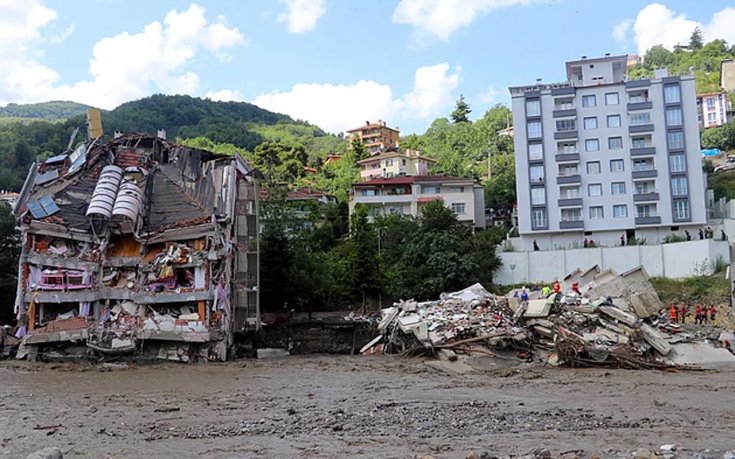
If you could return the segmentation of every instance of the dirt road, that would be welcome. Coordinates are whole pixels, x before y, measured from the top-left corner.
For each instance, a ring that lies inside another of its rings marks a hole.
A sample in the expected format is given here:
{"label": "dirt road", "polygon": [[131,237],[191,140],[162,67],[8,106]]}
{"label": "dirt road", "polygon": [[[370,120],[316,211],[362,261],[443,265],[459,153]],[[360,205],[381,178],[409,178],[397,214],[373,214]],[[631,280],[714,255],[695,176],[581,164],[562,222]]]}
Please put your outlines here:
{"label": "dirt road", "polygon": [[732,432],[735,421],[735,371],[683,372],[634,371],[593,369],[526,368],[520,371],[502,370],[453,376],[430,369],[419,359],[378,357],[318,356],[265,361],[245,360],[223,364],[138,366],[122,370],[75,364],[35,364],[24,362],[0,362],[0,457],[19,457],[48,446],[60,446],[66,458],[141,457],[287,458],[294,457],[388,457],[407,458],[429,455],[439,458],[464,458],[471,451],[502,456],[524,454],[536,448],[548,448],[555,456],[569,450],[584,450],[582,456],[619,457],[641,447],[657,450],[662,444],[677,443],[682,458],[707,448],[722,451],[735,447]]}

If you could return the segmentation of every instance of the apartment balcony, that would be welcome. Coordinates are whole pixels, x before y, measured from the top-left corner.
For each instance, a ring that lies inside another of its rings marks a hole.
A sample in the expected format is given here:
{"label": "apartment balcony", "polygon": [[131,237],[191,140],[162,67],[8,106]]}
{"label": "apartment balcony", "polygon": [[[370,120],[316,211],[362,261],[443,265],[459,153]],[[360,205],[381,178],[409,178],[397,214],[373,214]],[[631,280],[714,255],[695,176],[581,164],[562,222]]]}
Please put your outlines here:
{"label": "apartment balcony", "polygon": [[580,219],[581,220],[563,220],[559,222],[559,228],[562,229],[583,229],[584,227],[584,221]]}
{"label": "apartment balcony", "polygon": [[651,146],[648,146],[644,147],[639,147],[631,148],[630,151],[630,155],[638,157],[643,156],[652,156],[656,154],[656,150],[655,147]]}
{"label": "apartment balcony", "polygon": [[390,203],[405,203],[410,202],[414,200],[414,196],[411,194],[403,194],[401,195],[389,195],[367,196],[354,196],[354,202],[357,203],[371,204]]}
{"label": "apartment balcony", "polygon": [[656,216],[650,215],[652,216],[643,216],[635,217],[635,225],[657,225],[661,223],[661,218],[660,216]]}
{"label": "apartment balcony", "polygon": [[654,124],[650,123],[646,124],[634,125],[629,125],[629,133],[632,134],[637,133],[650,132],[654,131]]}
{"label": "apartment balcony", "polygon": [[530,185],[533,187],[538,187],[543,186],[545,185],[545,181],[544,178],[541,178],[533,180],[530,181]]}
{"label": "apartment balcony", "polygon": [[582,207],[583,203],[582,204],[582,199],[581,197],[577,197],[571,198],[573,197],[565,198],[567,197],[563,197],[558,200],[558,206],[561,207]]}
{"label": "apartment balcony", "polygon": [[568,131],[558,131],[554,133],[554,138],[555,140],[576,139],[578,136],[577,130],[572,130]]}
{"label": "apartment balcony", "polygon": [[648,109],[652,109],[652,102],[650,101],[646,101],[644,102],[638,102],[628,103],[627,106],[627,110],[630,111],[643,110]]}
{"label": "apartment balcony", "polygon": [[643,170],[633,170],[632,173],[632,178],[635,179],[640,179],[653,178],[657,177],[657,170],[655,169],[647,169]]}
{"label": "apartment balcony", "polygon": [[633,198],[634,202],[654,202],[659,201],[660,197],[658,192],[648,192],[646,193],[637,193],[633,194]]}
{"label": "apartment balcony", "polygon": [[556,162],[579,162],[580,160],[580,154],[578,153],[557,153],[555,156]]}
{"label": "apartment balcony", "polygon": [[573,174],[575,175],[563,175],[557,176],[557,184],[577,184],[581,183],[581,175],[577,174]]}
{"label": "apartment balcony", "polygon": [[570,109],[554,109],[552,113],[552,114],[554,118],[571,117],[576,117],[577,115],[576,109],[572,108]]}

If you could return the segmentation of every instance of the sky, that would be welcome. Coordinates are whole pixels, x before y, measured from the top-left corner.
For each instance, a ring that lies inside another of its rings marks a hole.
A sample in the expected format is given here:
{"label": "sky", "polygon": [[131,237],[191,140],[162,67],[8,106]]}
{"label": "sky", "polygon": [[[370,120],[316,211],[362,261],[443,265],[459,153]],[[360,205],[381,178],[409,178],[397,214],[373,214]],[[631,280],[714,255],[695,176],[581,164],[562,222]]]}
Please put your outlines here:
{"label": "sky", "polygon": [[216,0],[179,1],[165,0],[0,0],[0,104],[71,100],[107,109],[153,94],[185,94],[219,100],[244,101],[309,122],[335,134],[380,119],[406,133],[423,133],[437,117],[448,116],[460,95],[464,95],[476,119],[496,103],[509,104],[508,86],[564,80],[564,61],[606,54],[641,53],[657,43],[670,48],[679,43],[687,43],[694,28],[700,26],[706,42],[719,37],[735,44],[735,0],[666,0],[659,3],[634,0]]}

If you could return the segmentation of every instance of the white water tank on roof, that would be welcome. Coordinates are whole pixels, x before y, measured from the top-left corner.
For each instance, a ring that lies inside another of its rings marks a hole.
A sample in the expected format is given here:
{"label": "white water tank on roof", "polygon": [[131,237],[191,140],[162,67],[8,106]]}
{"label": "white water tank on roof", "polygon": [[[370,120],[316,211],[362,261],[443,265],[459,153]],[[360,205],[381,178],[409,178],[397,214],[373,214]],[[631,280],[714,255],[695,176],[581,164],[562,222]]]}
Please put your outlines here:
{"label": "white water tank on roof", "polygon": [[87,217],[93,216],[100,217],[107,219],[111,218],[114,204],[123,175],[123,169],[114,165],[109,165],[103,168],[86,212]]}
{"label": "white water tank on roof", "polygon": [[112,212],[113,217],[120,217],[124,219],[127,219],[135,223],[137,220],[142,203],[142,191],[135,180],[125,180],[122,183],[117,194]]}

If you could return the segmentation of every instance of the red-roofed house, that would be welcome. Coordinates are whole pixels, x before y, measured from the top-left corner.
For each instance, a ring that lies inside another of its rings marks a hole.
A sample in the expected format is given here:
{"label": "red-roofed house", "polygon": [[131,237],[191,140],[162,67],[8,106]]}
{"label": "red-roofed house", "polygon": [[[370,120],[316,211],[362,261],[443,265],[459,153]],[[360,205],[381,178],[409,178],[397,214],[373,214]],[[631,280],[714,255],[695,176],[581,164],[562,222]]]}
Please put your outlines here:
{"label": "red-roofed house", "polygon": [[439,200],[443,201],[445,206],[452,209],[457,215],[458,220],[472,225],[476,228],[484,228],[486,221],[484,211],[484,188],[473,179],[435,175],[420,175],[377,178],[353,184],[350,196],[349,208],[351,214],[357,204],[364,204],[368,206],[370,218],[380,215],[392,213],[419,216],[424,205],[429,202]]}

